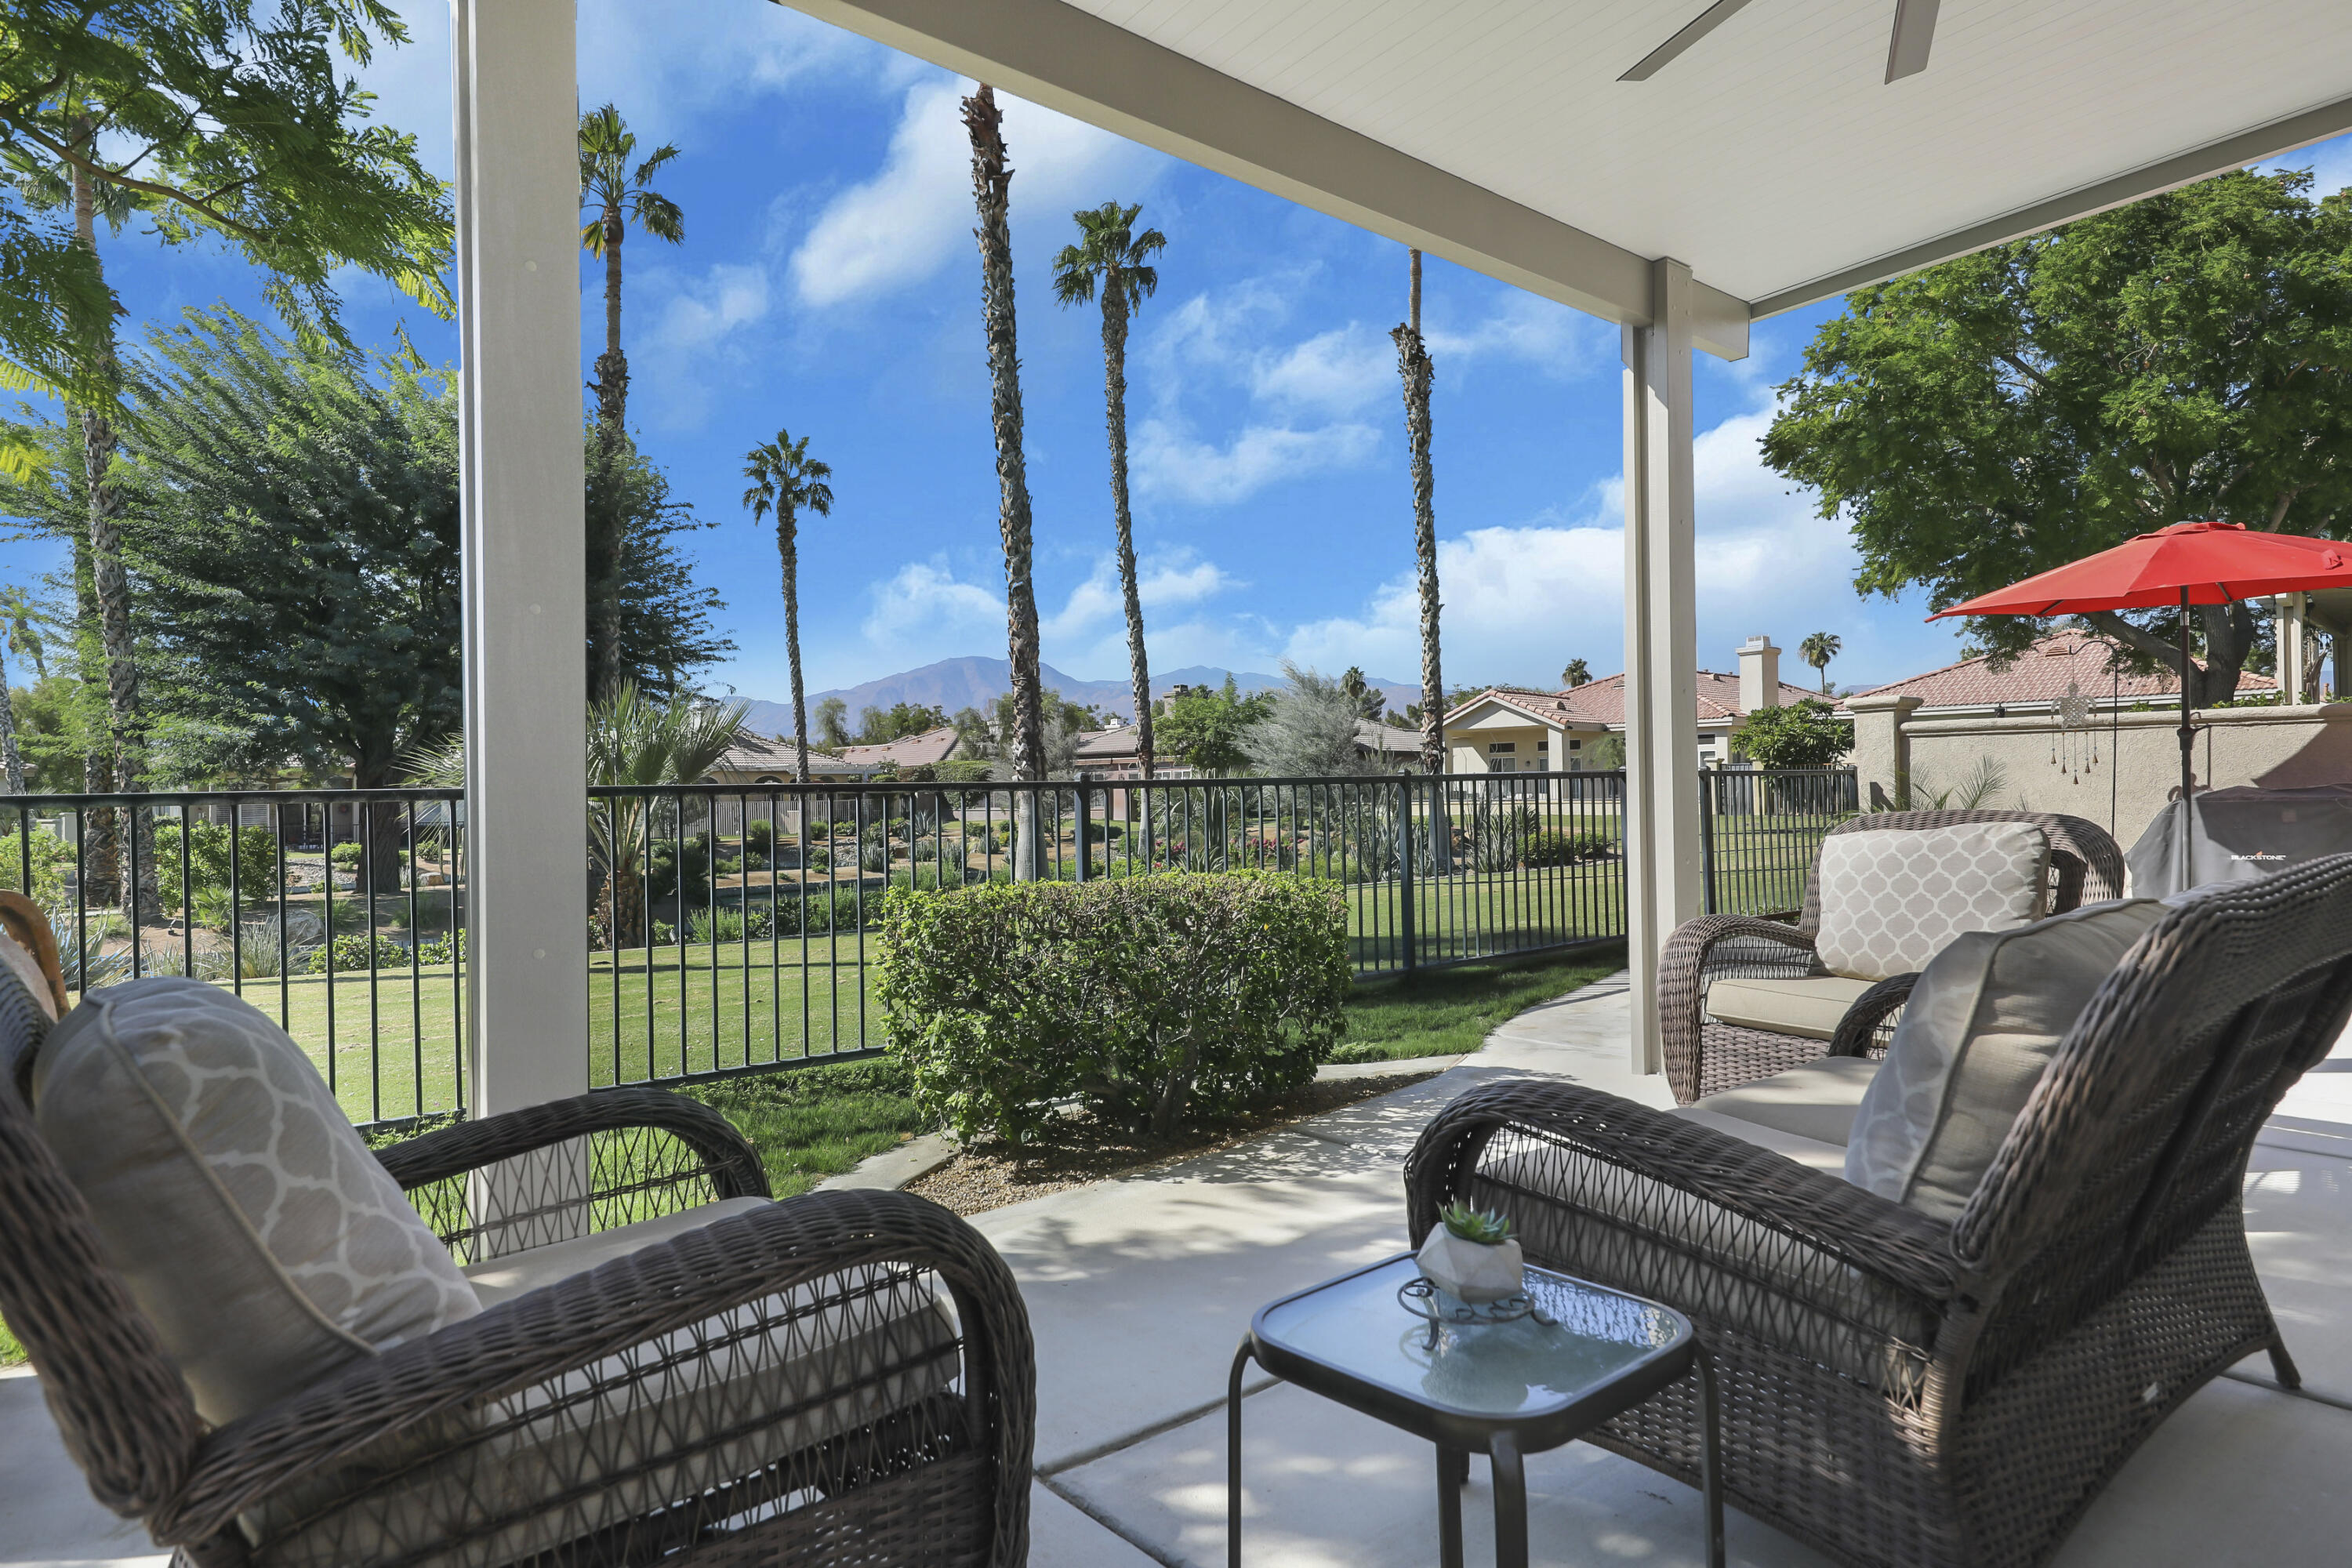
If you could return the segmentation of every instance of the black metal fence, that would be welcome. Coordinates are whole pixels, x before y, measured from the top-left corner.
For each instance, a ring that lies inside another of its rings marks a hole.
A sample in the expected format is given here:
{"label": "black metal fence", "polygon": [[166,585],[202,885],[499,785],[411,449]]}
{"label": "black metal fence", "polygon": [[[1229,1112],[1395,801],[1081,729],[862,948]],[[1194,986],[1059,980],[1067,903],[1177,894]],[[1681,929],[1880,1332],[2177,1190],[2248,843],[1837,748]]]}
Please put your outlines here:
{"label": "black metal fence", "polygon": [[[1288,870],[1327,878],[1342,889],[1358,976],[1374,978],[1622,938],[1624,779],[1621,773],[1299,779],[713,785],[592,789],[589,804],[589,1079],[594,1084],[671,1082],[871,1055],[882,1046],[868,957],[886,891],[1032,878],[1079,881],[1165,871]],[[38,796],[0,800],[0,882],[29,890],[50,912],[73,990],[156,973],[188,973],[234,989],[272,1014],[313,1057],[355,1121],[381,1122],[455,1110],[465,1104],[465,831],[458,792],[419,789]],[[1852,772],[1702,773],[1707,909],[1759,912],[1795,908],[1820,836],[1855,808]]]}

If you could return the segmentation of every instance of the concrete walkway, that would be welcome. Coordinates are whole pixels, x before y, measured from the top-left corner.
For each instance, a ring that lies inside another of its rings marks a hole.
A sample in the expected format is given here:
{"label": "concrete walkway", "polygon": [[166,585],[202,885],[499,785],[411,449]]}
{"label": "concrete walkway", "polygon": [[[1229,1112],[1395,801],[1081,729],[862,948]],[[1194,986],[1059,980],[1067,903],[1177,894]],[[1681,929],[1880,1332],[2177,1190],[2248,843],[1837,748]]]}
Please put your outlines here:
{"label": "concrete walkway", "polygon": [[[1258,1304],[1405,1247],[1400,1164],[1427,1117],[1470,1084],[1498,1074],[1550,1073],[1663,1107],[1672,1102],[1662,1079],[1628,1072],[1625,983],[1622,975],[1519,1015],[1442,1077],[1161,1173],[1043,1197],[976,1218],[1023,1281],[1039,1350],[1039,1428],[1032,1562],[1035,1568],[1135,1568],[1224,1563],[1224,1388],[1232,1352]],[[2257,1152],[2247,1193],[2250,1234],[2268,1287],[2307,1380],[2306,1397],[2269,1388],[2260,1359],[2201,1392],[2127,1465],[2056,1559],[2056,1568],[2319,1568],[2345,1562],[2352,1513],[2352,1053],[2340,1053],[2298,1086]],[[1253,1568],[1402,1568],[1435,1559],[1433,1468],[1430,1449],[1368,1419],[1259,1376],[1246,1393],[1246,1563]],[[1528,1461],[1535,1562],[1678,1568],[1700,1563],[1696,1495],[1645,1469],[1580,1444]],[[30,1377],[0,1377],[0,1567],[164,1561],[93,1504],[58,1447]],[[1736,1512],[1729,1522],[1733,1562],[1757,1568],[1828,1568],[1825,1559]],[[1465,1505],[1471,1563],[1491,1562],[1490,1496],[1480,1463]]]}

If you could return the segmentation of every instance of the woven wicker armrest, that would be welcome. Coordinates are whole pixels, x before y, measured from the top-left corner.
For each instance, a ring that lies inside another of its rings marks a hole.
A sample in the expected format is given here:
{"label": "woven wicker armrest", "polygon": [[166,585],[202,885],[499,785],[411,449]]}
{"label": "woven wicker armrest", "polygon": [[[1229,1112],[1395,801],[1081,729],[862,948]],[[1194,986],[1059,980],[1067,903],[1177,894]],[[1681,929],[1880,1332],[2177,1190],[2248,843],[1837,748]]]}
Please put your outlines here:
{"label": "woven wicker armrest", "polygon": [[404,1189],[413,1189],[587,1134],[628,1130],[669,1132],[696,1153],[720,1198],[772,1195],[757,1151],[722,1114],[698,1101],[659,1089],[625,1088],[603,1090],[444,1127],[378,1151],[378,1160]]}
{"label": "woven wicker armrest", "polygon": [[1920,974],[1916,972],[1894,976],[1873,984],[1849,1008],[1835,1029],[1827,1055],[1833,1057],[1862,1057],[1867,1055],[1884,1021],[1905,1005]]}
{"label": "woven wicker armrest", "polygon": [[[1796,926],[1754,916],[1712,915],[1687,921],[1676,928],[1663,949],[1659,962],[1658,997],[1664,1068],[1678,1100],[1686,1104],[1699,1097],[1704,1064],[1704,1007],[1708,984],[1719,975],[1750,971],[1775,975],[1801,975],[1811,971],[1815,962],[1812,938]],[[1717,951],[1734,939],[1754,939],[1788,950],[1788,958],[1761,964]]]}
{"label": "woven wicker armrest", "polygon": [[224,1426],[205,1438],[180,1494],[150,1520],[159,1543],[196,1544],[235,1530],[236,1519],[275,1493],[395,1436],[430,1446],[436,1419],[572,1374],[585,1374],[625,1399],[638,1380],[655,1385],[674,1373],[659,1354],[627,1355],[633,1349],[830,1274],[880,1264],[937,1272],[954,1294],[967,1349],[966,1388],[982,1400],[993,1437],[1001,1513],[1027,1485],[1034,1436],[1034,1346],[1017,1286],[997,1253],[969,1225],[939,1205],[893,1191],[812,1194],[719,1222],[509,1300],[425,1338],[364,1359],[278,1405]]}
{"label": "woven wicker armrest", "polygon": [[1695,1122],[1595,1089],[1552,1080],[1507,1079],[1475,1088],[1452,1102],[1425,1128],[1405,1165],[1411,1237],[1417,1247],[1437,1222],[1440,1210],[1465,1190],[1487,1143],[1499,1132],[1513,1131],[1570,1150],[1694,1196],[1718,1209],[1780,1232],[1884,1282],[1927,1300],[1948,1300],[1962,1285],[1948,1226],[1840,1179]]}

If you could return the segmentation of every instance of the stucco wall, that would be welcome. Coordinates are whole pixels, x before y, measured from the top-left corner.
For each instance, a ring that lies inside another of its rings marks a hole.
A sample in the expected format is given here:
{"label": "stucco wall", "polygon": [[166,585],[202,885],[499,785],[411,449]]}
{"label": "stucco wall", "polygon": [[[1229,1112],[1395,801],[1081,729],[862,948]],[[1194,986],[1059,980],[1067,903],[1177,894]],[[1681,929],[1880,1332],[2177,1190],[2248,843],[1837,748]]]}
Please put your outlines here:
{"label": "stucco wall", "polygon": [[[2076,815],[2107,827],[2126,848],[2179,787],[2178,711],[2146,711],[2100,716],[2093,734],[2077,733],[2076,747],[2095,739],[2098,761],[2078,782],[2052,761],[2053,727],[2048,716],[1947,719],[1864,711],[1860,699],[1854,760],[1864,801],[1874,782],[1894,795],[1897,774],[1907,763],[1916,796],[1960,784],[1986,756],[1995,760],[2007,776],[1992,804]],[[2295,787],[2352,781],[2352,704],[2200,710],[2194,763],[2199,787]]]}

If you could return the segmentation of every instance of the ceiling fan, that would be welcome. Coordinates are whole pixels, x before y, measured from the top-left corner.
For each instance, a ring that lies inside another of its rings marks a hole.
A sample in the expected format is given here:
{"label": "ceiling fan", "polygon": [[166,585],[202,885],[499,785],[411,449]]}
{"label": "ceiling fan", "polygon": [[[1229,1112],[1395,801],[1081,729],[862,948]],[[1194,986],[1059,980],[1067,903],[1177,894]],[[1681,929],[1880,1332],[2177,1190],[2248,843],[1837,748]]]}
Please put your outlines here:
{"label": "ceiling fan", "polygon": [[[1885,81],[1888,83],[1920,72],[1927,65],[1940,0],[1896,0]],[[1629,81],[1645,80],[1748,6],[1751,0],[1714,0],[1714,4],[1617,79]]]}

